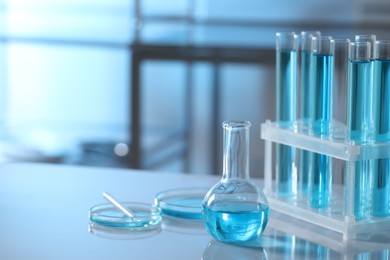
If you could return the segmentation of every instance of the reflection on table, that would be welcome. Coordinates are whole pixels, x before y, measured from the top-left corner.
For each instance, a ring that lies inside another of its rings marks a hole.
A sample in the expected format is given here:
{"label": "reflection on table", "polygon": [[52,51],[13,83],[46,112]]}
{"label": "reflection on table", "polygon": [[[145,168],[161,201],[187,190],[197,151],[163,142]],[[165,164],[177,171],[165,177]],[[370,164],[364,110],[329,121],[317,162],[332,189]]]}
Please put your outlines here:
{"label": "reflection on table", "polygon": [[[148,203],[152,203],[156,194],[162,190],[187,187],[210,187],[218,181],[219,177],[159,173],[122,169],[63,166],[44,164],[0,164],[0,210],[1,241],[0,250],[2,259],[176,259],[245,259],[389,259],[390,239],[382,236],[368,240],[338,241],[331,237],[317,235],[310,229],[298,229],[290,219],[282,219],[272,210],[269,224],[263,236],[254,242],[243,245],[224,244],[214,240],[206,231],[201,221],[178,219],[164,216],[160,226],[145,232],[130,232],[126,229],[110,228],[90,223],[87,211],[93,206],[106,201],[101,197],[102,191],[111,192],[118,200]],[[257,184],[262,185],[261,180],[256,180]]]}

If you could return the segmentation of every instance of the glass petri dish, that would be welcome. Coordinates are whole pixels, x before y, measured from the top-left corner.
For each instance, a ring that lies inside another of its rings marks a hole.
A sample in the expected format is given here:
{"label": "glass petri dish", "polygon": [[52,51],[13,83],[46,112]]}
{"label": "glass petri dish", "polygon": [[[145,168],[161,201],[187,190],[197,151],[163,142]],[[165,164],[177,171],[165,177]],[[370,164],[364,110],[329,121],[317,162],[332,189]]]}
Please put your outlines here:
{"label": "glass petri dish", "polygon": [[182,189],[173,189],[160,192],[156,195],[155,200],[155,204],[160,210],[162,215],[178,218],[197,220],[202,220],[202,203],[205,196],[209,189],[203,188],[184,188]]}
{"label": "glass petri dish", "polygon": [[121,204],[130,209],[134,213],[135,217],[129,217],[122,212],[110,203],[100,204],[93,207],[89,210],[89,218],[92,222],[103,226],[123,228],[134,231],[139,231],[152,229],[160,227],[161,218],[161,214],[159,209],[153,205],[144,203],[130,202],[125,202]]}
{"label": "glass petri dish", "polygon": [[104,226],[90,221],[88,224],[88,232],[91,234],[101,238],[112,240],[136,240],[148,238],[155,236],[161,232],[161,227],[160,229],[159,225],[154,226],[157,228],[152,228],[139,230],[135,230],[129,229],[125,227],[118,227]]}

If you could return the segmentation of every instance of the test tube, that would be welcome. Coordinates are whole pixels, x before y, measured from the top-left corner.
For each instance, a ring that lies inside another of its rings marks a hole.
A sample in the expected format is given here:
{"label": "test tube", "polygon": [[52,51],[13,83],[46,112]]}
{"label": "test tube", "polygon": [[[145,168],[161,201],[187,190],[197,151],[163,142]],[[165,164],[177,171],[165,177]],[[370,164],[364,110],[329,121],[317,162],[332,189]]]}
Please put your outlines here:
{"label": "test tube", "polygon": [[[332,122],[332,133],[331,131],[332,138],[337,139],[345,138],[347,121],[347,100],[348,78],[348,60],[350,49],[350,39],[334,39],[334,60],[333,83],[333,104],[332,113],[333,117]],[[332,179],[333,183],[342,184],[344,180],[345,172],[345,161],[337,159],[332,159]]]}
{"label": "test tube", "polygon": [[313,46],[312,41],[313,37],[318,37],[322,34],[318,31],[302,31],[301,34],[301,42],[300,47],[301,51],[300,64],[300,83],[299,87],[300,97],[300,116],[303,120],[304,123],[308,123],[310,116],[310,105],[308,101],[310,97],[310,57],[313,50]]}
{"label": "test tube", "polygon": [[[370,44],[370,59],[372,64],[371,67],[371,80],[373,80],[374,68],[374,55],[375,49],[376,35],[374,34],[362,34],[360,35],[355,35],[355,42],[369,42]],[[370,122],[370,127],[374,127],[374,122],[372,121],[373,117],[373,113],[374,105],[370,105],[375,103],[373,103],[374,92],[373,83],[372,81],[369,90],[367,99],[369,99],[367,104],[370,104],[367,108],[367,114],[368,114],[371,121]],[[375,129],[368,129],[368,133],[372,133]]]}
{"label": "test tube", "polygon": [[[301,36],[300,77],[299,91],[300,93],[300,116],[303,124],[306,126],[309,124],[310,116],[310,74],[310,64],[311,56],[313,49],[312,41],[313,37],[317,37],[322,34],[318,31],[302,31]],[[310,160],[310,152],[305,150],[301,150],[300,154],[299,175],[300,191],[303,195],[308,193],[309,176]]]}
{"label": "test tube", "polygon": [[[351,45],[349,60],[349,67],[348,104],[347,121],[348,135],[349,139],[357,144],[365,144],[370,142],[370,132],[372,128],[372,99],[371,95],[372,91],[372,73],[371,50],[371,44],[368,42],[353,42]],[[370,196],[370,173],[372,170],[372,160],[364,160],[355,162],[354,205],[354,215],[357,220],[366,218],[369,214]],[[349,172],[348,174],[354,174]]]}
{"label": "test tube", "polygon": [[334,39],[334,62],[333,85],[333,119],[342,125],[346,126],[347,122],[347,100],[348,78],[348,60],[350,49],[350,45],[351,41],[348,39]]}
{"label": "test tube", "polygon": [[371,52],[371,60],[373,60],[374,56],[373,56],[374,54],[376,38],[376,35],[374,34],[361,34],[359,35],[355,35],[355,42],[369,42],[371,47],[370,54]]}
{"label": "test tube", "polygon": [[[332,118],[332,89],[333,67],[334,43],[332,37],[328,36],[313,37],[313,47],[311,69],[312,77],[311,90],[311,110],[312,130],[313,134],[321,137],[329,135],[329,125]],[[311,166],[309,178],[309,191],[310,205],[315,208],[324,208],[328,206],[331,197],[332,161],[330,157],[321,154],[313,153],[311,157]]]}
{"label": "test tube", "polygon": [[[374,100],[373,102],[376,106],[374,112],[374,120],[376,124],[377,141],[380,142],[389,141],[390,129],[390,41],[381,40],[375,42],[374,63],[374,76],[373,80],[374,84]],[[377,173],[373,175],[373,210],[372,214],[375,216],[390,216],[390,159],[388,158],[377,160]]]}
{"label": "test tube", "polygon": [[[291,124],[292,122],[296,120],[296,96],[297,74],[297,61],[298,39],[297,35],[293,32],[287,33],[276,33],[276,119],[280,126]],[[296,187],[297,171],[295,161],[295,157],[296,149],[292,147],[280,144],[276,144],[276,173],[277,191],[278,195],[290,195],[296,193]]]}

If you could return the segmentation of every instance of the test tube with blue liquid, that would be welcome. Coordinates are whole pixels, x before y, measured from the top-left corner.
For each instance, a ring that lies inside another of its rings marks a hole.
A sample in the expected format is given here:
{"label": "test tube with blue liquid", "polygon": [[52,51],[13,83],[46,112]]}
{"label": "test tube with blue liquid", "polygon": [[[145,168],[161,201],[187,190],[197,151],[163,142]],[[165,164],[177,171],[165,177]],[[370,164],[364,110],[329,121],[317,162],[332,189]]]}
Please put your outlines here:
{"label": "test tube with blue liquid", "polygon": [[[311,86],[311,118],[312,124],[311,129],[314,135],[321,137],[327,137],[329,134],[329,127],[332,117],[332,89],[333,67],[334,43],[332,37],[328,36],[313,37],[313,48],[311,66],[312,81]],[[312,153],[311,160],[311,165],[309,179],[309,192],[310,206],[316,208],[325,208],[329,206],[331,196],[332,170],[332,161],[330,157],[322,154]]]}
{"label": "test tube with blue liquid", "polygon": [[[345,127],[347,123],[347,100],[348,78],[348,59],[350,52],[350,47],[351,41],[348,39],[334,39],[334,61],[333,84],[333,120],[338,124]],[[341,132],[339,137],[342,138],[344,132]]]}
{"label": "test tube with blue liquid", "polygon": [[[374,75],[373,79],[374,85],[374,97],[373,104],[375,105],[374,114],[374,120],[376,124],[377,142],[388,142],[390,139],[390,41],[381,40],[375,42],[374,51]],[[372,215],[381,217],[390,215],[390,158],[377,159],[377,173],[373,173],[373,204]]]}
{"label": "test tube with blue liquid", "polygon": [[[347,121],[347,100],[348,78],[348,59],[350,51],[350,39],[334,39],[334,58],[333,81],[333,92],[332,123],[331,138],[334,140],[341,140],[345,138]],[[332,180],[333,184],[343,184],[346,173],[346,163],[344,160],[332,158]]]}
{"label": "test tube with blue liquid", "polygon": [[[287,33],[276,33],[276,120],[281,127],[287,126],[296,120],[296,105],[297,64],[298,36],[293,32]],[[277,193],[281,196],[287,196],[296,194],[297,178],[297,170],[295,161],[296,149],[292,147],[281,144],[276,144],[276,171]]]}
{"label": "test tube with blue liquid", "polygon": [[[371,82],[370,87],[367,91],[368,96],[367,97],[367,114],[369,118],[368,121],[369,125],[367,127],[367,132],[370,136],[375,130],[375,124],[373,115],[374,111],[374,105],[373,101],[374,95],[374,87],[373,82]],[[369,42],[370,44],[370,59],[372,64],[371,67],[371,81],[373,81],[374,67],[374,52],[375,48],[376,36],[375,34],[363,34],[361,35],[355,35],[355,42]]]}
{"label": "test tube with blue liquid", "polygon": [[[349,61],[348,109],[348,120],[347,124],[348,132],[348,139],[357,144],[370,144],[372,133],[369,132],[373,129],[372,116],[373,107],[372,100],[372,70],[371,47],[370,42],[353,42],[351,45]],[[370,207],[370,178],[373,166],[373,160],[363,160],[355,162],[354,205],[354,215],[356,220],[364,219],[369,215]],[[349,171],[348,174],[354,174]]]}
{"label": "test tube with blue liquid", "polygon": [[[300,75],[299,89],[300,97],[300,118],[304,126],[307,127],[309,123],[310,117],[310,66],[311,56],[313,48],[312,41],[313,37],[317,37],[322,34],[318,31],[302,31],[300,39],[300,67],[299,71]],[[300,191],[303,195],[308,193],[309,180],[310,156],[310,152],[305,150],[301,150],[300,153],[299,181],[300,185]]]}

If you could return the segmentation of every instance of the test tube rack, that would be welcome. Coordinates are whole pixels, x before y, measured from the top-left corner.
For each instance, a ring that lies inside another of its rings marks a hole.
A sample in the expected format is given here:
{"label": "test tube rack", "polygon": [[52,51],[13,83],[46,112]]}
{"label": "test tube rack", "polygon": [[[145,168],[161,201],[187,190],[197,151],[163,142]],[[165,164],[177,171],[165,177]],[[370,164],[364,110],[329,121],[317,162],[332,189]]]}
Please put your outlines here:
{"label": "test tube rack", "polygon": [[[269,201],[270,209],[289,217],[308,223],[308,227],[313,226],[323,230],[325,237],[330,232],[342,241],[346,241],[363,237],[366,239],[373,236],[387,236],[390,242],[390,217],[370,217],[366,219],[356,220],[354,216],[354,197],[355,167],[356,161],[386,158],[390,158],[390,142],[375,143],[367,145],[359,145],[347,140],[340,129],[333,129],[335,134],[328,137],[321,137],[313,135],[310,131],[308,127],[303,127],[298,121],[286,124],[282,124],[275,122],[267,121],[261,125],[261,132],[260,136],[265,142],[264,185],[264,191]],[[343,184],[336,185],[332,184],[332,197],[331,204],[328,208],[324,209],[313,208],[309,206],[307,195],[303,195],[298,192],[292,196],[278,196],[276,184],[273,178],[273,161],[272,157],[273,153],[272,148],[273,144],[282,144],[308,151],[326,155],[344,161],[349,174],[346,174]]]}

